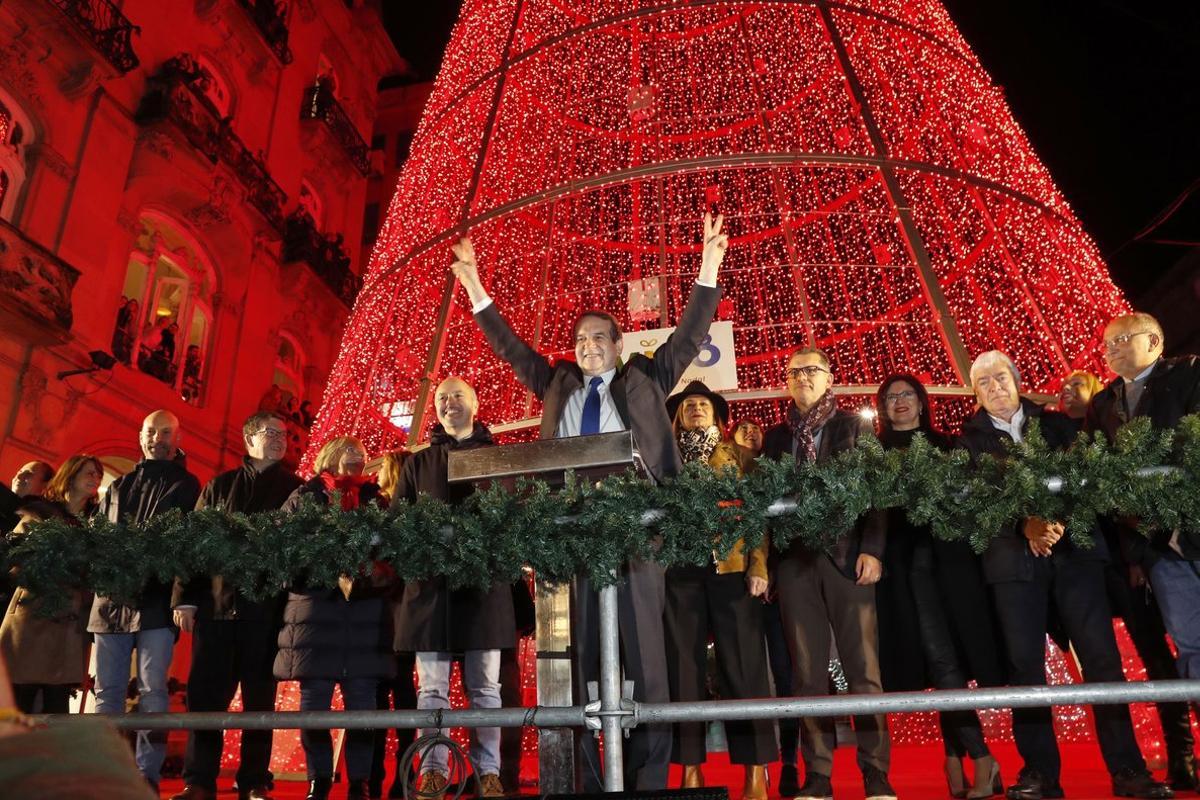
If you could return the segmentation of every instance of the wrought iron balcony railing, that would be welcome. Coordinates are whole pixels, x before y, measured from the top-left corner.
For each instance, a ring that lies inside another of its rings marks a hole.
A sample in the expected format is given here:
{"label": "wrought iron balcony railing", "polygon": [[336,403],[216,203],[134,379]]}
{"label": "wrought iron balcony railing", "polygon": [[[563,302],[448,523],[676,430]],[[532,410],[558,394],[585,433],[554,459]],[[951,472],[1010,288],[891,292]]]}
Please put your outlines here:
{"label": "wrought iron balcony railing", "polygon": [[364,176],[370,174],[369,148],[344,110],[336,100],[329,84],[323,81],[319,81],[305,91],[300,115],[302,120],[318,120],[323,122],[358,171]]}
{"label": "wrought iron balcony railing", "polygon": [[181,54],[164,63],[160,70],[149,82],[148,89],[135,115],[138,124],[148,124],[164,119],[170,119],[194,147],[213,163],[226,162],[246,191],[247,200],[282,234],[284,227],[283,209],[287,199],[286,195],[270,176],[260,155],[253,154],[233,131],[230,117],[221,118],[215,107],[204,94],[203,83],[207,79],[205,71],[188,54]]}
{"label": "wrought iron balcony railing", "polygon": [[281,12],[280,5],[274,0],[238,0],[239,5],[244,9],[256,26],[270,48],[283,64],[289,64],[294,60],[288,44],[289,33],[286,21]]}
{"label": "wrought iron balcony railing", "polygon": [[134,32],[140,32],[140,28],[132,24],[110,0],[51,0],[52,4],[59,9],[82,31],[105,57],[107,61],[123,75],[139,66],[139,60],[132,47],[131,39]]}
{"label": "wrought iron balcony railing", "polygon": [[351,259],[345,250],[342,235],[327,236],[320,232],[307,212],[302,209],[298,209],[287,217],[283,246],[283,261],[305,261],[347,307],[351,307],[362,283],[361,278],[350,270]]}

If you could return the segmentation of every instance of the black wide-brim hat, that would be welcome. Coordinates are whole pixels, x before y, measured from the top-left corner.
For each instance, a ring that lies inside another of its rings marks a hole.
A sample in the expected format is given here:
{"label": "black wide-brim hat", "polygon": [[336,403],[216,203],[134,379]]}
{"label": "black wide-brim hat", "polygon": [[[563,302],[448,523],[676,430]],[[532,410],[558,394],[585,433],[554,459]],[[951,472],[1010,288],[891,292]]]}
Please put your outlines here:
{"label": "black wide-brim hat", "polygon": [[674,420],[678,409],[684,399],[690,396],[700,395],[708,398],[713,405],[719,423],[723,426],[727,425],[729,420],[729,406],[725,398],[709,389],[702,381],[692,381],[681,390],[667,398],[665,404],[669,419]]}

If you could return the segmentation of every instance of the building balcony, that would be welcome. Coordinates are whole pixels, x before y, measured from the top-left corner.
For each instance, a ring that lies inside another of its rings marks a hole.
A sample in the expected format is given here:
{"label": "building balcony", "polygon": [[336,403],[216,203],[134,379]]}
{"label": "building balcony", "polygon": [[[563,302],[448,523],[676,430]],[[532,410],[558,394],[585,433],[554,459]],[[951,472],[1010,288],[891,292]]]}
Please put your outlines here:
{"label": "building balcony", "polygon": [[51,4],[64,13],[77,28],[120,74],[125,74],[139,66],[139,60],[133,50],[131,41],[133,33],[140,32],[140,28],[134,25],[125,17],[111,0],[51,0]]}
{"label": "building balcony", "polygon": [[229,116],[222,118],[204,93],[205,73],[188,54],[181,54],[166,62],[152,79],[135,115],[135,121],[144,126],[163,120],[172,122],[192,146],[213,164],[223,163],[231,170],[246,192],[246,198],[278,233],[283,233],[285,221],[283,211],[288,197],[268,173],[262,154],[253,154],[234,132]]}
{"label": "building balcony", "polygon": [[294,60],[288,44],[289,32],[279,4],[274,0],[237,0],[255,26],[270,49],[283,64],[289,64]]}
{"label": "building balcony", "polygon": [[350,270],[351,260],[344,247],[343,238],[340,234],[331,236],[323,234],[317,229],[311,217],[302,209],[298,209],[287,218],[283,244],[282,257],[283,262],[305,262],[348,308],[352,306],[362,282],[360,277]]}
{"label": "building balcony", "polygon": [[41,246],[27,239],[21,231],[6,221],[0,220],[0,318],[5,328],[10,328],[27,340],[45,344],[64,341],[68,338],[73,321],[72,291],[81,273]]}
{"label": "building balcony", "polygon": [[360,174],[365,177],[370,174],[371,169],[370,165],[369,148],[356,127],[334,96],[332,89],[327,82],[319,81],[305,91],[300,111],[301,121],[316,121],[321,123],[343,154]]}

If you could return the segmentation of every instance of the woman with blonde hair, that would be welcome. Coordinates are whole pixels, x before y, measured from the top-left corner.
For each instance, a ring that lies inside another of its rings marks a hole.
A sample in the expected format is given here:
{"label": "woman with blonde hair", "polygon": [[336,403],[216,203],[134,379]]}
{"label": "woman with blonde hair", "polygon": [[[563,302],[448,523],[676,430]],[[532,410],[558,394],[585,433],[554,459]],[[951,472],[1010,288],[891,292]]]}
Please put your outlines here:
{"label": "woman with blonde hair", "polygon": [[[329,710],[335,685],[340,685],[345,710],[375,710],[377,683],[394,675],[394,664],[384,624],[384,601],[382,589],[372,578],[345,578],[338,587],[311,587],[299,582],[290,588],[278,639],[279,649],[273,669],[276,679],[300,681],[300,710]],[[379,501],[379,486],[363,474],[367,454],[361,441],[351,435],[332,439],[321,448],[314,463],[315,476],[292,493],[282,510],[295,512],[308,497],[323,505],[331,504],[336,493],[342,511]],[[335,766],[329,730],[305,729],[301,734],[310,785],[306,800],[327,800],[332,787]],[[368,730],[346,731],[345,757],[348,799],[367,800],[375,732]]]}
{"label": "woman with blonde hair", "polygon": [[[40,600],[25,589],[18,587],[12,596],[0,627],[0,656],[9,664],[18,707],[25,713],[33,713],[37,698],[41,693],[43,713],[68,713],[70,696],[84,681],[87,657],[86,610],[91,608],[91,595],[80,589],[72,590],[64,612],[48,617],[39,612]],[[38,521],[61,518],[75,525],[96,511],[103,470],[101,462],[92,455],[81,454],[70,457],[52,477],[42,497],[25,497],[18,509],[22,519],[13,535],[22,535],[28,525]]]}
{"label": "woman with blonde hair", "polygon": [[[706,699],[707,638],[711,632],[715,643],[719,691],[723,700],[771,697],[760,599],[768,588],[766,535],[756,548],[746,550],[740,540],[724,559],[712,554],[708,564],[671,567],[666,572],[666,599],[664,621],[671,701],[701,701]],[[753,467],[753,453],[726,440],[723,433],[729,417],[727,401],[695,380],[665,402],[683,462],[703,461],[717,471],[732,466],[740,476]],[[778,757],[775,724],[772,720],[732,721],[725,724],[730,762],[744,766],[744,800],[766,800],[766,765]],[[675,731],[672,761],[684,765],[684,788],[703,786],[701,766],[706,759],[705,724],[680,722]]]}

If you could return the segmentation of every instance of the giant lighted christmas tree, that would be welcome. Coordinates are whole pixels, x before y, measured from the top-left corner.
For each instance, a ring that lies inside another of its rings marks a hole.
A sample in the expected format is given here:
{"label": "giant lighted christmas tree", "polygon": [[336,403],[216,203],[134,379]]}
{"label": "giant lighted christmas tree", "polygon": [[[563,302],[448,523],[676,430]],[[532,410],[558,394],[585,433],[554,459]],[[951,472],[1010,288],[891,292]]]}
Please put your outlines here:
{"label": "giant lighted christmas tree", "polygon": [[358,434],[374,454],[399,443],[412,418],[429,424],[431,386],[446,373],[462,373],[478,387],[484,420],[496,424],[535,416],[539,406],[494,357],[472,321],[466,297],[449,279],[450,244],[468,230],[476,245],[485,284],[519,333],[544,352],[569,354],[570,323],[581,308],[608,308],[632,330],[673,325],[699,266],[700,215],[710,206],[723,212],[732,242],[721,276],[726,298],[719,315],[734,325],[740,390],[780,388],[782,358],[796,343],[814,342],[832,353],[840,383],[870,385],[893,370],[910,370],[936,384],[959,385],[972,355],[997,346],[1015,356],[1029,389],[1047,387],[1071,367],[1096,367],[1101,325],[1126,305],[1096,251],[988,76],[937,0],[734,2],[647,0],[466,0],[343,339],[312,440],[318,444],[337,432]]}

